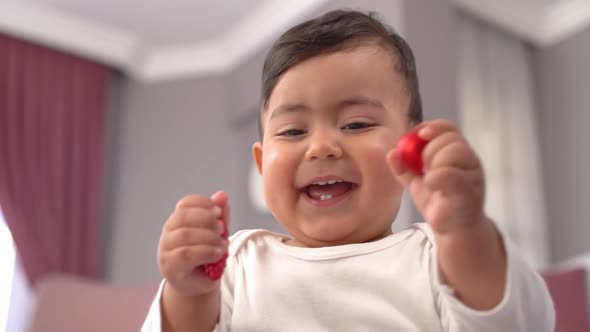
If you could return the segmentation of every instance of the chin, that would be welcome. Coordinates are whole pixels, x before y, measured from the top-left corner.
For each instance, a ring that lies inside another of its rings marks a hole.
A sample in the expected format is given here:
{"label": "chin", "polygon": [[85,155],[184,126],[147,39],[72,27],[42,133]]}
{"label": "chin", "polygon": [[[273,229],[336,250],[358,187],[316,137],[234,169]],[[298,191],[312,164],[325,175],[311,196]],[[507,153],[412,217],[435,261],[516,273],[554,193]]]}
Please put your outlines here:
{"label": "chin", "polygon": [[300,239],[301,242],[313,244],[312,246],[331,246],[348,244],[362,242],[363,236],[359,232],[360,225],[356,225],[340,221],[323,221],[325,222],[320,222],[313,225],[308,225],[308,227],[302,227],[300,231],[305,239]]}

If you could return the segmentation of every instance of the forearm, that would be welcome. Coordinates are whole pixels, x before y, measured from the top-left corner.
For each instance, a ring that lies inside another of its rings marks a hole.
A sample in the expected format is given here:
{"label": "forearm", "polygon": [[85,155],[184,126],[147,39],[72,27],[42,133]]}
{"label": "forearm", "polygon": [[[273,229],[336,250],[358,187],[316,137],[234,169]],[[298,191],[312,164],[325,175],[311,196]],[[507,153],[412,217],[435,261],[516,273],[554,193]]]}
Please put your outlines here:
{"label": "forearm", "polygon": [[501,237],[492,221],[487,218],[480,222],[460,230],[456,230],[445,234],[436,234],[439,266],[444,281],[447,285],[455,290],[457,298],[467,306],[477,310],[489,310],[499,304],[503,297],[505,287],[507,263],[506,254]]}
{"label": "forearm", "polygon": [[178,293],[171,287],[164,285],[161,301],[162,327],[162,332],[196,332],[200,331],[207,332],[211,332],[214,328],[218,320],[220,297],[219,290],[210,293],[199,297],[187,297]]}

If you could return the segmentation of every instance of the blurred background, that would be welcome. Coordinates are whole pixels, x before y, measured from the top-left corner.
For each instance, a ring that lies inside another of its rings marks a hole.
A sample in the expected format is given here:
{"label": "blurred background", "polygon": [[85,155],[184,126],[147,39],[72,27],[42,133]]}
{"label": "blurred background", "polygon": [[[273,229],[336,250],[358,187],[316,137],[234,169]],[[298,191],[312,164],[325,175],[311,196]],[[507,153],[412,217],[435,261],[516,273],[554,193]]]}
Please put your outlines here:
{"label": "blurred background", "polygon": [[[190,193],[209,195],[218,190],[228,191],[232,208],[231,231],[258,227],[282,231],[264,207],[259,178],[252,165],[251,146],[258,138],[257,119],[262,61],[273,40],[292,25],[339,7],[376,11],[409,42],[416,55],[426,119],[445,118],[458,123],[483,160],[488,180],[486,209],[509,239],[515,243],[532,266],[552,276],[567,266],[584,264],[590,251],[590,179],[590,132],[586,127],[590,120],[590,1],[584,0],[337,0],[155,1],[123,0],[0,0],[0,210],[0,331],[91,331],[87,324],[99,324],[101,331],[138,330],[160,279],[156,263],[156,250],[161,228],[179,198]],[[407,198],[393,228],[402,229],[422,219]],[[589,315],[583,298],[566,300],[582,314],[575,317],[560,316],[562,322],[576,322],[583,332]],[[571,294],[585,294],[585,269],[566,283],[581,283]]]}

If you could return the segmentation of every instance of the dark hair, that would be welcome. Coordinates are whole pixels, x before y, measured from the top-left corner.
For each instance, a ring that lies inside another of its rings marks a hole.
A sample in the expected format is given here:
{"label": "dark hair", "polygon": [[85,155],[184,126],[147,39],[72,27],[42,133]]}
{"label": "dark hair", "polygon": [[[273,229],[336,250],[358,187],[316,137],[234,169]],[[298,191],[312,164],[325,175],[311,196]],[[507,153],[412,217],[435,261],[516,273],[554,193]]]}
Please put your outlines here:
{"label": "dark hair", "polygon": [[[414,56],[411,49],[404,39],[389,26],[382,23],[374,12],[367,13],[351,10],[334,10],[314,19],[302,23],[292,28],[281,35],[268,52],[263,66],[262,79],[261,113],[267,109],[271,94],[282,75],[289,69],[295,65],[315,56],[336,52],[361,46],[372,42],[391,52],[398,72],[406,79],[406,92],[410,95],[409,117],[412,122],[418,123],[422,121],[422,106]],[[263,136],[262,113],[258,121],[261,140]]]}

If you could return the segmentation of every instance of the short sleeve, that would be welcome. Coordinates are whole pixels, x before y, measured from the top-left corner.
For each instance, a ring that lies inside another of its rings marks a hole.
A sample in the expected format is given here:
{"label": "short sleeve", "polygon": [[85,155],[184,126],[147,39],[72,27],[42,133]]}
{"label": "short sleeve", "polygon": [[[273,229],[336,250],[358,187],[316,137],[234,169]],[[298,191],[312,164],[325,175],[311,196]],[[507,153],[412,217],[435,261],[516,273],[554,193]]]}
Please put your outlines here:
{"label": "short sleeve", "polygon": [[[507,270],[506,283],[503,298],[499,304],[490,310],[484,311],[475,310],[465,305],[454,296],[454,291],[448,286],[440,282],[440,278],[436,272],[434,282],[438,284],[438,303],[444,332],[453,332],[476,331],[482,332],[503,331],[525,331],[550,332],[554,330],[555,322],[555,314],[552,301],[546,286],[539,274],[525,262],[512,244],[503,237],[507,258]],[[434,254],[433,260],[436,261],[436,254]]]}
{"label": "short sleeve", "polygon": [[219,321],[214,331],[215,332],[226,332],[231,331],[231,327],[233,311],[235,284],[235,274],[244,270],[240,266],[239,253],[244,241],[252,231],[250,230],[240,230],[230,237],[230,246],[225,270],[222,278],[220,288],[221,286],[220,314]]}
{"label": "short sleeve", "polygon": [[[242,241],[241,240],[248,231],[240,231],[229,237],[230,245],[226,266],[222,277],[221,284],[220,318],[214,332],[224,332],[230,330],[233,302],[233,284],[237,261],[235,258],[239,247]],[[160,307],[162,292],[165,280],[163,280],[153,301],[147,316],[142,327],[141,332],[161,332],[161,307]]]}
{"label": "short sleeve", "polygon": [[162,294],[163,287],[165,283],[164,279],[160,284],[160,286],[156,295],[148,312],[148,314],[144,322],[142,327],[141,332],[161,332],[161,318],[160,301]]}
{"label": "short sleeve", "polygon": [[232,254],[230,249],[225,269],[222,278],[220,288],[221,286],[220,295],[221,293],[220,305],[219,320],[214,332],[225,332],[231,330],[231,321],[233,305],[233,290],[235,267],[235,256]]}

